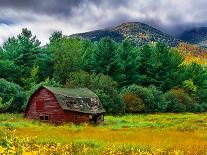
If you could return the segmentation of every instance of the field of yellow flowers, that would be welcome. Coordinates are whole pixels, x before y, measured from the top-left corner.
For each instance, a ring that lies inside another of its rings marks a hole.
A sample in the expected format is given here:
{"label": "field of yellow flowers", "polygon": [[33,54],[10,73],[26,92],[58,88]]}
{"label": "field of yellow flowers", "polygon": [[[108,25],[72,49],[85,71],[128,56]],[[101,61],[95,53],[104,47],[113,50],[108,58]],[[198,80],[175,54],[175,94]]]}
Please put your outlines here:
{"label": "field of yellow flowers", "polygon": [[71,154],[84,155],[126,155],[130,154],[135,155],[183,155],[187,154],[192,155],[207,155],[207,114],[195,114],[187,113],[185,114],[162,114],[140,115],[110,116],[106,116],[103,124],[98,125],[80,124],[82,125],[65,124],[60,126],[56,126],[35,121],[27,120],[20,114],[0,114],[0,154],[29,155],[48,155],[52,154],[57,155],[67,155]]}

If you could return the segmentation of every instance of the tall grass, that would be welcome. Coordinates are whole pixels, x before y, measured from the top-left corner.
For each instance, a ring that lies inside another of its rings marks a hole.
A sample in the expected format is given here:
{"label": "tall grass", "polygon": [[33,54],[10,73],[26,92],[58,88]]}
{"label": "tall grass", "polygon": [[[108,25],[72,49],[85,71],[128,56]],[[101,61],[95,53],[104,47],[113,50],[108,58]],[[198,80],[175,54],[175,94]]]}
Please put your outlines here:
{"label": "tall grass", "polygon": [[[87,124],[76,125],[70,124],[70,123],[58,126],[25,119],[22,114],[0,114],[0,139],[5,141],[5,133],[16,131],[13,135],[13,139],[18,136],[19,142],[26,137],[36,137],[35,140],[28,144],[28,147],[35,147],[32,145],[37,145],[36,151],[40,154],[45,152],[41,152],[42,148],[49,149],[53,146],[66,151],[70,148],[70,153],[75,154],[141,154],[207,154],[207,114],[195,114],[188,113],[184,114],[162,114],[140,115],[110,116],[105,116],[105,122],[96,126]],[[16,149],[21,152],[21,148],[22,146],[14,141]],[[6,151],[7,146],[2,144],[3,148]]]}

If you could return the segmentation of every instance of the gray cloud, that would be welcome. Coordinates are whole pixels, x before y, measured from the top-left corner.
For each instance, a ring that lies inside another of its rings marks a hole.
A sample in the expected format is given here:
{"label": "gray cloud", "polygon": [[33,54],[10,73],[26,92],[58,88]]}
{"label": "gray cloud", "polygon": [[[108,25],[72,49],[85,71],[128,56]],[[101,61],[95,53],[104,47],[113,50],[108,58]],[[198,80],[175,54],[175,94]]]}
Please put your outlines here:
{"label": "gray cloud", "polygon": [[77,7],[78,5],[82,4],[84,0],[1,0],[0,3],[0,8],[8,8],[13,9],[18,11],[19,10],[31,11],[38,14],[57,14],[68,15],[70,14],[73,7]]}
{"label": "gray cloud", "polygon": [[207,0],[186,0],[184,1],[176,0],[107,0],[0,0],[0,44],[7,38],[11,36],[16,35],[20,32],[23,27],[28,27],[43,43],[47,42],[48,38],[52,31],[61,30],[66,34],[70,34],[87,31],[108,27],[120,24],[124,22],[133,21],[139,22],[139,21],[147,23],[171,34],[176,34],[185,29],[197,26],[207,26],[207,20],[206,16],[207,12],[206,8],[207,4]]}

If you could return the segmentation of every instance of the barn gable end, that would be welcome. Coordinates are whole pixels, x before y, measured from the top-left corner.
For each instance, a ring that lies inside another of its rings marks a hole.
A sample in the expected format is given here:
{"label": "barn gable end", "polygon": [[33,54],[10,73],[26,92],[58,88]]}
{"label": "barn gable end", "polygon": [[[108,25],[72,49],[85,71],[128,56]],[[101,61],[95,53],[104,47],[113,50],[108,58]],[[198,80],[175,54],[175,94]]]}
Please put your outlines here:
{"label": "barn gable end", "polygon": [[[60,106],[53,94],[45,88],[41,87],[32,95],[28,103],[25,113],[26,117],[30,119],[36,119],[40,120],[41,118],[39,117],[48,117],[49,120],[55,123],[62,122],[64,121],[64,112],[62,108]],[[38,109],[37,104],[38,102],[43,103],[43,108],[42,110]],[[46,119],[45,121],[47,121]]]}

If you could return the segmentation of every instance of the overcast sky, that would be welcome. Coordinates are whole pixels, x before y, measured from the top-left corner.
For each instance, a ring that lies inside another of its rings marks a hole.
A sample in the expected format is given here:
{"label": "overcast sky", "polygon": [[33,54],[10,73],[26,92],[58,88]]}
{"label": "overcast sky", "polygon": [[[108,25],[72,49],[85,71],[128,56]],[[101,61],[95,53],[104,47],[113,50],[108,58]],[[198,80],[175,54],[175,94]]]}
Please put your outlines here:
{"label": "overcast sky", "polygon": [[8,37],[16,35],[20,33],[22,28],[26,27],[32,30],[33,34],[37,35],[38,39],[44,44],[48,41],[48,38],[53,31],[61,30],[66,35],[108,27],[110,27],[125,22],[133,21],[140,22],[145,22],[153,26],[159,27],[160,29],[169,33],[174,34],[181,30],[191,27],[198,26],[207,26],[207,0],[135,0],[0,0],[0,44],[8,38]]}

